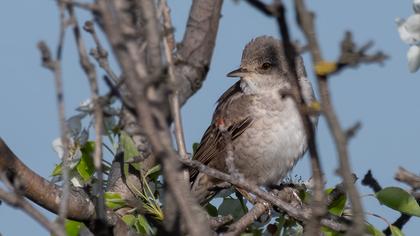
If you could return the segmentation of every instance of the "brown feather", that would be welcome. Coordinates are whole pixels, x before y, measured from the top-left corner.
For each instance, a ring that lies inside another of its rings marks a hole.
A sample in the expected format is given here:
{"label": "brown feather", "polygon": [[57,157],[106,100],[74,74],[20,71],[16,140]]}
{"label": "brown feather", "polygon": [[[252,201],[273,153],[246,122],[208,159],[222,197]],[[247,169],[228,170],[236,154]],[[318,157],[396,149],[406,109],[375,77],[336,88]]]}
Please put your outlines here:
{"label": "brown feather", "polygon": [[[214,113],[212,122],[206,131],[193,157],[193,159],[207,165],[215,158],[224,158],[225,154],[225,144],[217,123],[220,118],[224,123],[233,140],[240,136],[247,128],[251,126],[253,119],[247,112],[240,112],[235,116],[229,116],[223,112],[227,110],[226,107],[231,105],[235,106],[235,100],[243,94],[239,80],[225,92],[218,100],[218,104]],[[194,182],[199,172],[195,169],[190,169],[190,182]],[[235,120],[231,119],[236,116]]]}

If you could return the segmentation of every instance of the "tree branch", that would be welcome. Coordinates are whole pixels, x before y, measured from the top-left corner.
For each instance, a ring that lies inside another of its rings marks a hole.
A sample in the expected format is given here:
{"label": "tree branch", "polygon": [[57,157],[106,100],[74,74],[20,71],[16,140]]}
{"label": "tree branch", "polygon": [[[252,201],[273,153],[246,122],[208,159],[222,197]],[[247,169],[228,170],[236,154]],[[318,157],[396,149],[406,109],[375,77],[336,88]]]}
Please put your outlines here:
{"label": "tree branch", "polygon": [[219,22],[221,15],[221,11],[223,0],[194,0],[192,4],[189,15],[184,36],[182,42],[179,44],[178,49],[175,54],[175,69],[176,85],[179,92],[179,96],[180,104],[183,105],[187,100],[190,97],[201,88],[202,83],[206,77],[209,68],[215,45]]}
{"label": "tree branch", "polygon": [[243,216],[237,221],[234,224],[230,225],[227,233],[223,234],[225,236],[232,236],[239,235],[251,224],[262,215],[269,210],[270,206],[270,204],[263,202],[258,202],[258,203],[254,205],[252,209],[250,210]]}
{"label": "tree branch", "polygon": [[313,216],[307,226],[306,234],[314,234],[320,231],[320,226],[319,221],[326,212],[326,206],[324,200],[325,199],[323,189],[324,184],[322,170],[316,144],[315,128],[308,113],[306,111],[309,105],[303,98],[301,87],[298,79],[301,77],[306,77],[306,74],[303,63],[297,52],[295,47],[292,43],[285,14],[285,8],[281,1],[275,2],[271,5],[268,5],[259,0],[247,0],[248,3],[268,16],[275,17],[278,25],[286,58],[287,70],[292,82],[292,91],[291,95],[295,102],[298,109],[306,132],[311,164],[314,186],[314,196],[311,204],[313,212]]}
{"label": "tree branch", "polygon": [[[200,162],[192,160],[185,160],[181,160],[183,164],[189,167],[195,168],[209,176],[228,182],[251,193],[255,194],[255,195],[263,200],[268,202],[276,206],[287,213],[290,216],[297,220],[302,222],[307,221],[312,217],[312,213],[311,208],[304,206],[300,208],[291,205],[269,193],[262,190],[256,185],[242,178],[235,178],[230,175],[224,173],[217,170],[204,165]],[[321,224],[339,232],[343,232],[347,231],[349,222],[344,218],[340,217],[336,217],[329,214],[321,219]]]}
{"label": "tree branch", "polygon": [[[352,176],[347,147],[347,137],[345,133],[341,128],[340,124],[331,103],[331,99],[328,84],[327,76],[322,76],[317,74],[318,85],[323,111],[332,134],[336,145],[340,165],[338,173],[342,176],[344,185],[348,193],[352,207],[353,219],[354,226],[351,231],[346,232],[349,235],[362,235],[364,232],[364,216],[362,204],[357,190],[352,181]],[[312,58],[313,65],[316,66],[323,61],[315,31],[314,20],[314,13],[308,11],[303,0],[295,0],[295,4],[298,24],[299,24],[304,34],[307,39]]]}
{"label": "tree branch", "polygon": [[[166,0],[161,0],[162,8],[162,14],[164,31],[166,32],[163,42],[164,46],[165,56],[168,63],[168,74],[169,80],[172,86],[170,89],[171,93],[169,100],[171,108],[171,112],[175,127],[175,138],[178,149],[179,157],[186,159],[188,158],[184,137],[181,114],[180,110],[179,97],[179,92],[175,85],[176,79],[172,53],[174,50],[174,36],[170,31],[172,28],[172,24],[171,20],[168,6]],[[186,170],[184,170],[184,176],[187,183],[189,179],[189,172]]]}
{"label": "tree branch", "polygon": [[67,9],[68,10],[70,19],[73,24],[72,26],[78,52],[80,64],[87,77],[90,88],[94,112],[95,126],[95,140],[94,163],[97,179],[95,191],[96,191],[96,208],[95,206],[97,221],[101,226],[96,229],[107,231],[107,226],[105,214],[106,210],[105,205],[103,183],[102,158],[102,154],[103,114],[102,105],[99,100],[99,88],[98,88],[96,72],[94,65],[90,62],[86,48],[83,41],[80,28],[74,11],[73,6],[68,6]]}
{"label": "tree branch", "polygon": [[[11,183],[19,181],[23,195],[44,208],[54,213],[59,213],[59,206],[63,193],[57,185],[51,183],[35,173],[22,163],[9,148],[5,142],[0,137],[0,172],[5,173]],[[90,220],[95,215],[94,210],[94,206],[87,195],[83,191],[74,189],[68,193],[69,195],[67,213],[67,218],[80,221]]]}
{"label": "tree branch", "polygon": [[[167,186],[167,196],[170,195],[174,198],[170,201],[166,198],[166,207],[175,206],[179,209],[190,234],[195,235],[205,235],[209,234],[209,230],[204,220],[193,214],[192,209],[195,205],[193,200],[189,193],[189,187],[187,183],[184,184],[182,171],[179,168],[178,158],[171,146],[171,140],[166,117],[164,110],[168,108],[167,103],[163,96],[155,96],[163,92],[156,89],[159,81],[155,81],[154,78],[161,78],[162,75],[148,74],[148,71],[138,55],[138,48],[133,39],[126,34],[118,34],[119,30],[123,28],[119,20],[124,16],[125,12],[119,12],[114,5],[102,0],[98,0],[98,4],[100,13],[103,17],[103,25],[122,69],[126,77],[125,83],[130,94],[132,100],[135,104],[137,122],[143,129],[152,147],[153,152],[161,163],[163,168],[164,179]],[[147,5],[141,5],[143,11],[155,11],[154,5]],[[146,21],[156,21],[153,15],[147,15],[152,18],[143,19]],[[163,72],[162,68],[155,68],[155,72]],[[128,32],[132,32],[133,26],[128,25]],[[156,84],[150,84],[151,79]],[[157,31],[158,27],[150,30]],[[155,66],[161,66],[158,62]],[[115,14],[120,16],[114,18]]]}
{"label": "tree branch", "polygon": [[415,190],[420,189],[420,176],[410,172],[404,168],[403,167],[399,167],[395,177],[396,180],[404,183],[410,186]]}
{"label": "tree branch", "polygon": [[39,223],[44,227],[49,230],[51,234],[58,236],[64,236],[66,235],[62,228],[59,224],[50,221],[35,208],[27,201],[23,198],[15,193],[9,193],[5,191],[2,189],[0,189],[0,199],[10,205],[14,207],[19,208],[23,211],[25,212]]}

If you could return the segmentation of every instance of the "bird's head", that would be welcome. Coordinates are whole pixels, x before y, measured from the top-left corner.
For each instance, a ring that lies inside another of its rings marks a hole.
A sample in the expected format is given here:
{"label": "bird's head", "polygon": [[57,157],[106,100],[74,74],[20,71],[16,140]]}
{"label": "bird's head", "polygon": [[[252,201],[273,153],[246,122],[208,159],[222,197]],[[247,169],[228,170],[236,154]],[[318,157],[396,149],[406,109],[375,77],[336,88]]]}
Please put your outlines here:
{"label": "bird's head", "polygon": [[281,87],[287,81],[285,59],[281,41],[269,36],[261,36],[254,39],[245,46],[242,56],[241,64],[239,68],[227,74],[228,77],[241,77],[241,87],[248,87],[250,91],[256,93]]}

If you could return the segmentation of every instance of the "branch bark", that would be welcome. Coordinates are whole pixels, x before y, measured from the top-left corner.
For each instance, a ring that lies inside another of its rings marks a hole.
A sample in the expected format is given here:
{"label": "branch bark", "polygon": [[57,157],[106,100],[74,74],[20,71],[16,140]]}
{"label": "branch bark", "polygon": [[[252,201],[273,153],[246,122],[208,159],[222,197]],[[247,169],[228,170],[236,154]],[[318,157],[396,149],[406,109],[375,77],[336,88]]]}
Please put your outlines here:
{"label": "branch bark", "polygon": [[5,191],[2,189],[0,189],[0,199],[10,205],[14,207],[20,208],[21,210],[25,212],[39,223],[44,227],[49,230],[51,234],[53,234],[57,236],[64,236],[66,235],[63,229],[60,225],[55,222],[51,222],[35,208],[27,201],[21,196],[19,196],[15,193],[9,193]]}
{"label": "branch bark", "polygon": [[[228,182],[236,186],[249,192],[254,194],[261,199],[270,203],[276,206],[287,213],[288,215],[297,220],[302,222],[307,221],[312,217],[312,211],[310,207],[304,206],[298,208],[269,193],[264,191],[258,186],[242,178],[236,178],[230,175],[224,173],[217,170],[204,165],[200,162],[187,159],[189,160],[181,160],[183,164],[189,167],[195,168],[209,176]],[[320,220],[321,224],[330,228],[338,232],[346,232],[349,228],[348,224],[349,224],[348,220],[342,217],[336,217],[332,215],[328,214]]]}
{"label": "branch bark", "polygon": [[[12,152],[4,141],[0,137],[0,172],[5,173],[10,182],[19,181],[23,195],[42,207],[54,213],[58,213],[61,200],[63,193],[59,186],[51,183],[34,172],[21,162],[16,155]],[[83,191],[72,189],[69,193],[68,201],[67,216],[70,219],[82,221],[93,219],[94,215],[94,205]]]}
{"label": "branch bark", "polygon": [[[362,235],[364,232],[364,212],[358,192],[352,180],[352,176],[347,147],[347,136],[341,127],[332,105],[328,83],[327,76],[317,75],[318,86],[321,99],[322,109],[327,121],[330,130],[334,138],[339,158],[339,169],[338,173],[342,176],[344,185],[349,195],[349,198],[352,206],[353,220],[353,225],[352,230],[347,232],[348,235]],[[298,23],[308,42],[309,50],[310,50],[314,67],[323,61],[323,60],[315,32],[314,20],[314,13],[308,11],[303,0],[295,0],[295,4]]]}
{"label": "branch bark", "polygon": [[221,15],[221,11],[223,0],[194,0],[192,4],[189,15],[184,36],[182,41],[179,45],[178,49],[175,54],[175,70],[176,86],[179,93],[179,98],[181,106],[200,88],[208,72],[215,45],[219,22]]}

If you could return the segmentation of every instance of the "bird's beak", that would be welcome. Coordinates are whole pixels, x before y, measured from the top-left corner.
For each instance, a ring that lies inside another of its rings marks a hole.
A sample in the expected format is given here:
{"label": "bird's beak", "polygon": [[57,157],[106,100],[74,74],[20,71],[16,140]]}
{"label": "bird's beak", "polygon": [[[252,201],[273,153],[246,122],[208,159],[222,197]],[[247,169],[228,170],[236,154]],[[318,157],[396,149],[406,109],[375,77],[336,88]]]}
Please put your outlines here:
{"label": "bird's beak", "polygon": [[227,74],[227,77],[243,77],[250,72],[246,69],[241,67],[240,68],[232,71]]}

